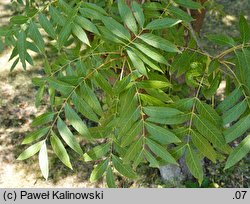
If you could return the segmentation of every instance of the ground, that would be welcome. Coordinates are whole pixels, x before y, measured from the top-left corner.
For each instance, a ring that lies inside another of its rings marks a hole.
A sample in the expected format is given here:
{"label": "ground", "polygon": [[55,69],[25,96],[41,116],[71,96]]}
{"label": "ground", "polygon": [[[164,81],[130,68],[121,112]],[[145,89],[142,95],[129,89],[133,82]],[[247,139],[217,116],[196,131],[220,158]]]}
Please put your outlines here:
{"label": "ground", "polygon": [[[12,50],[6,49],[0,54],[0,150],[0,187],[104,187],[104,182],[96,183],[90,183],[88,179],[92,168],[92,164],[84,164],[82,161],[75,159],[73,165],[75,170],[71,171],[61,164],[59,160],[50,154],[51,162],[50,166],[52,170],[48,182],[43,179],[39,170],[37,158],[36,156],[26,161],[17,161],[16,159],[23,149],[21,142],[25,135],[31,131],[30,124],[33,118],[44,110],[46,106],[46,100],[38,110],[35,106],[34,101],[36,90],[31,81],[32,77],[41,75],[40,68],[42,62],[40,62],[32,69],[28,68],[28,72],[24,72],[19,65],[13,72],[9,72],[12,62],[7,62]],[[206,33],[221,33],[225,32],[234,37],[237,33],[237,20],[240,13],[245,11],[246,18],[250,19],[250,13],[246,12],[250,10],[250,0],[236,1],[232,0],[217,1],[223,5],[225,14],[222,16],[217,12],[207,14],[201,35],[204,47],[211,51],[217,49],[212,45],[206,43],[205,36]],[[245,159],[234,169],[227,172],[223,172],[223,164],[214,165],[210,168],[206,168],[206,173],[210,179],[209,183],[217,183],[222,187],[249,187],[250,175],[249,174],[250,163],[249,159]],[[133,183],[125,180],[119,179],[119,187],[153,187],[163,187],[165,186],[161,180],[157,169],[147,169],[142,166],[139,170],[139,179]],[[0,25],[7,23],[11,13],[9,5],[11,0],[0,0]],[[191,180],[186,186],[191,187],[197,185]]]}

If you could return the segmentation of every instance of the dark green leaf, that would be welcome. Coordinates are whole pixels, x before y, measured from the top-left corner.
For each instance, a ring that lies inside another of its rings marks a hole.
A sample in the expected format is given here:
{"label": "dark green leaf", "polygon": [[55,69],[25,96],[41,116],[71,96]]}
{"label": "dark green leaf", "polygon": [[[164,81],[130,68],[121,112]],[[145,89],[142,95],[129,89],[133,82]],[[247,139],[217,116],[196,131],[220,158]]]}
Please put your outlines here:
{"label": "dark green leaf", "polygon": [[37,117],[32,121],[31,126],[36,127],[34,126],[38,126],[51,122],[53,120],[55,113],[51,112],[47,112],[47,113],[42,114]]}
{"label": "dark green leaf", "polygon": [[109,160],[107,159],[101,162],[95,167],[90,176],[90,182],[94,182],[101,178],[106,170],[108,166]]}
{"label": "dark green leaf", "polygon": [[91,136],[89,131],[87,127],[80,117],[77,114],[70,106],[71,105],[66,104],[64,108],[65,108],[65,115],[67,119],[68,119],[70,123],[80,134],[81,135],[87,138],[90,138]]}
{"label": "dark green leaf", "polygon": [[71,169],[72,169],[72,166],[67,152],[63,144],[57,136],[52,132],[52,134],[50,138],[51,144],[52,147],[55,153],[58,157],[65,165]]}
{"label": "dark green leaf", "polygon": [[177,164],[176,160],[173,157],[166,149],[152,140],[148,138],[146,138],[145,141],[148,146],[152,151],[152,152],[165,161],[172,164]]}
{"label": "dark green leaf", "polygon": [[250,135],[248,135],[235,149],[231,152],[226,162],[225,168],[223,169],[227,169],[231,167],[241,160],[241,159],[247,155],[250,150]]}
{"label": "dark green leaf", "polygon": [[66,125],[62,120],[60,117],[59,117],[57,121],[57,127],[60,134],[63,139],[69,146],[70,147],[76,152],[81,155],[83,154],[83,152],[80,146],[75,137]]}
{"label": "dark green leaf", "polygon": [[180,23],[182,21],[178,19],[174,19],[166,17],[165,18],[159,19],[154,20],[149,23],[146,27],[146,29],[153,30],[161,29],[165,28],[169,28],[174,26]]}
{"label": "dark green leaf", "polygon": [[129,165],[126,165],[122,163],[122,162],[117,156],[113,155],[112,156],[112,162],[115,168],[119,173],[128,178],[134,179],[135,177],[136,179],[136,174]]}
{"label": "dark green leaf", "polygon": [[150,33],[146,33],[141,35],[138,37],[148,44],[152,46],[163,50],[167,52],[180,52],[176,45],[169,41],[159,36]]}
{"label": "dark green leaf", "polygon": [[48,133],[48,132],[50,128],[51,127],[45,127],[40,129],[39,129],[27,135],[23,141],[22,144],[28,144],[34,141],[39,139],[47,133]]}

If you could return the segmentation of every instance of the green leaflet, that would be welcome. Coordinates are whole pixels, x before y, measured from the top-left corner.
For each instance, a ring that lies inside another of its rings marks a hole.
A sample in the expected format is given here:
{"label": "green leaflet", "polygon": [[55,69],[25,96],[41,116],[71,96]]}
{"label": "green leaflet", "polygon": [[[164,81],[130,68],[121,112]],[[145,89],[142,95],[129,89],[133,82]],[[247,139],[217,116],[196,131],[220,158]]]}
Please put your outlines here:
{"label": "green leaflet", "polygon": [[44,91],[45,87],[44,85],[40,87],[37,92],[35,99],[35,106],[38,107],[39,107],[40,104],[43,96],[44,95]]}
{"label": "green leaflet", "polygon": [[51,112],[47,112],[47,113],[42,114],[37,117],[32,121],[31,126],[36,127],[34,126],[38,126],[51,122],[53,120],[55,113]]}
{"label": "green leaflet", "polygon": [[146,160],[150,163],[149,166],[155,168],[159,168],[160,166],[159,162],[157,161],[151,153],[145,150],[144,149],[144,154],[146,158]]}
{"label": "green leaflet", "polygon": [[40,13],[39,14],[39,20],[40,24],[45,31],[46,32],[54,39],[56,39],[56,34],[52,24],[51,23],[44,14]]}
{"label": "green leaflet", "polygon": [[176,45],[169,41],[159,36],[150,33],[146,33],[141,35],[138,37],[148,44],[152,46],[163,50],[167,52],[180,52]]}
{"label": "green leaflet", "polygon": [[93,121],[98,122],[99,120],[97,116],[92,109],[81,97],[74,93],[73,92],[72,97],[73,105],[74,103],[76,109],[83,115],[89,119]]}
{"label": "green leaflet", "polygon": [[136,159],[139,152],[143,149],[142,145],[143,137],[141,137],[131,145],[128,149],[126,154],[125,155],[123,159],[124,163],[128,163],[132,160]]}
{"label": "green leaflet", "polygon": [[151,122],[162,124],[174,125],[181,124],[188,121],[190,118],[190,114],[181,114],[179,115],[171,116],[163,118],[155,117],[150,117],[146,119],[146,121]]}
{"label": "green leaflet", "polygon": [[105,79],[103,75],[99,73],[100,74],[95,74],[95,80],[97,83],[97,85],[101,88],[107,93],[111,95],[113,94],[112,88],[111,86],[106,79]]}
{"label": "green leaflet", "polygon": [[143,161],[144,161],[144,150],[142,149],[137,155],[135,159],[134,158],[133,167],[135,170],[139,164]]}
{"label": "green leaflet", "polygon": [[93,19],[102,20],[103,16],[104,17],[100,12],[95,10],[96,9],[87,8],[83,8],[83,7],[79,9],[80,12],[82,16],[88,18]]}
{"label": "green leaflet", "polygon": [[124,164],[123,165],[122,160],[120,160],[117,156],[113,155],[112,156],[112,161],[113,165],[118,172],[124,176],[128,178],[134,179],[135,177],[136,179],[136,174],[129,165]]}
{"label": "green leaflet", "polygon": [[114,34],[119,37],[123,39],[128,40],[131,38],[129,31],[125,28],[119,23],[117,21],[110,17],[103,17],[102,20],[106,28],[108,29]]}
{"label": "green leaflet", "polygon": [[194,125],[201,134],[207,139],[215,145],[215,146],[220,148],[221,147],[225,146],[226,143],[224,138],[220,130],[208,120],[207,119],[197,115],[193,118]]}
{"label": "green leaflet", "polygon": [[[134,124],[126,134],[122,136],[121,141],[121,147],[126,147],[127,145],[131,144],[137,135],[139,135],[142,130],[143,126],[143,121],[141,120],[138,122],[134,123]],[[120,132],[119,134],[121,134]]]}
{"label": "green leaflet", "polygon": [[34,155],[40,150],[42,145],[43,145],[44,141],[40,141],[40,142],[34,144],[29,147],[24,151],[21,153],[17,159],[18,160],[24,160],[29,158]]}
{"label": "green leaflet", "polygon": [[138,31],[137,25],[134,17],[130,9],[127,5],[128,4],[125,4],[124,0],[118,0],[118,9],[121,17],[126,26],[134,33],[137,33]]}
{"label": "green leaflet", "polygon": [[199,100],[198,99],[196,106],[197,109],[200,115],[205,118],[211,122],[215,125],[219,127],[220,127],[220,126],[222,122],[221,118],[215,110],[209,105]]}
{"label": "green leaflet", "polygon": [[11,23],[20,25],[26,23],[27,22],[29,18],[27,16],[17,15],[12,17],[11,16],[10,21]]}
{"label": "green leaflet", "polygon": [[163,72],[159,65],[155,64],[155,62],[147,57],[141,52],[137,49],[132,47],[131,50],[132,48],[132,50],[143,62],[144,63],[153,69],[162,73],[163,73]]}
{"label": "green leaflet", "polygon": [[227,169],[231,167],[241,160],[241,159],[247,155],[250,150],[250,135],[248,135],[235,149],[231,152],[226,162],[225,168],[223,169]]}
{"label": "green leaflet", "polygon": [[143,102],[143,106],[149,105],[152,106],[150,105],[154,106],[158,106],[165,105],[162,101],[157,98],[154,97],[147,94],[139,94],[140,98]]}
{"label": "green leaflet", "polygon": [[52,132],[52,134],[50,138],[51,145],[53,150],[58,157],[65,165],[71,169],[73,169],[67,152],[63,144],[57,136]]}
{"label": "green leaflet", "polygon": [[99,35],[100,34],[96,26],[89,20],[88,19],[78,15],[75,18],[75,22],[81,26],[82,28],[86,30],[94,33]]}
{"label": "green leaflet", "polygon": [[109,167],[108,166],[106,173],[106,178],[107,186],[110,188],[115,188],[116,186],[114,177],[112,169]]}
{"label": "green leaflet", "polygon": [[145,107],[143,107],[143,111],[146,112],[144,113],[151,117],[160,118],[166,118],[176,116],[180,114],[182,114],[184,113],[174,108],[166,107],[149,106]]}
{"label": "green leaflet", "polygon": [[165,161],[169,163],[176,164],[178,163],[176,161],[173,157],[166,149],[152,140],[148,138],[146,138],[145,140],[145,144],[146,143],[153,153]]}
{"label": "green leaflet", "polygon": [[241,89],[237,88],[228,96],[217,106],[216,110],[220,113],[221,113],[227,110],[236,104],[239,100],[242,95]]}
{"label": "green leaflet", "polygon": [[36,25],[32,20],[29,27],[29,33],[31,38],[35,43],[39,49],[43,52],[45,51],[45,46],[43,38],[38,29]]}
{"label": "green leaflet", "polygon": [[25,63],[26,59],[26,35],[24,30],[21,30],[18,35],[17,38],[17,49],[19,56],[19,58],[21,62],[24,69],[26,69],[26,61]]}
{"label": "green leaflet", "polygon": [[169,28],[174,26],[180,23],[182,21],[178,19],[174,19],[166,17],[165,18],[154,20],[149,23],[146,27],[146,29],[153,30],[161,29],[165,28]]}
{"label": "green leaflet", "polygon": [[23,141],[22,144],[28,144],[34,141],[39,139],[46,134],[47,134],[50,128],[51,127],[46,127],[39,129],[27,135]]}
{"label": "green leaflet", "polygon": [[50,86],[59,91],[63,94],[66,95],[70,94],[70,92],[74,89],[74,85],[73,87],[72,85],[50,77],[51,78],[47,78],[47,80]]}
{"label": "green leaflet", "polygon": [[118,95],[125,90],[131,81],[131,75],[129,75],[120,80],[117,80],[116,83],[115,83],[113,88],[115,93],[116,94]]}
{"label": "green leaflet", "polygon": [[140,6],[136,1],[133,1],[131,5],[133,13],[141,29],[142,28],[143,28],[145,20],[145,19],[142,8]]}
{"label": "green leaflet", "polygon": [[171,154],[176,160],[180,159],[185,152],[187,147],[187,144],[183,144],[179,145],[175,147],[171,150]]}
{"label": "green leaflet", "polygon": [[247,43],[250,39],[250,27],[247,21],[243,15],[241,15],[240,18],[239,25],[241,37],[243,41],[243,43]]}
{"label": "green leaflet", "polygon": [[101,116],[102,116],[103,112],[102,108],[99,101],[94,92],[90,88],[87,84],[82,84],[82,86],[80,88],[82,95],[82,97],[89,105],[95,112],[96,113]]}
{"label": "green leaflet", "polygon": [[94,11],[96,11],[101,14],[103,15],[107,15],[106,11],[101,7],[99,6],[96,5],[98,4],[86,2],[82,2],[82,5],[87,8],[89,8]]}
{"label": "green leaflet", "polygon": [[143,44],[137,43],[133,43],[133,45],[134,45],[142,52],[150,58],[156,61],[157,62],[164,64],[168,64],[168,61],[160,54],[155,51],[151,48],[150,48]]}
{"label": "green leaflet", "polygon": [[106,27],[102,26],[100,26],[98,27],[100,31],[102,36],[106,39],[113,42],[121,44],[125,44],[123,45],[127,44],[125,43],[118,37],[109,31]]}
{"label": "green leaflet", "polygon": [[72,27],[72,31],[74,35],[76,35],[79,40],[81,40],[81,41],[89,46],[90,46],[90,43],[86,33],[79,25],[75,24],[73,24]]}
{"label": "green leaflet", "polygon": [[83,155],[84,161],[86,162],[100,159],[101,158],[106,155],[109,151],[111,146],[111,143],[105,143],[107,144],[103,144],[96,146],[92,149]]}
{"label": "green leaflet", "polygon": [[172,86],[170,82],[165,81],[149,80],[145,80],[137,83],[137,87],[145,89],[150,88],[156,89],[160,89],[168,87],[171,87]]}
{"label": "green leaflet", "polygon": [[87,127],[80,117],[78,115],[70,106],[71,105],[66,104],[64,108],[65,108],[65,113],[66,117],[69,121],[72,126],[79,132],[81,136],[83,136],[87,138],[90,138],[91,136],[89,131]]}
{"label": "green leaflet", "polygon": [[219,35],[208,35],[207,38],[211,41],[219,45],[226,46],[235,46],[235,41],[233,40],[234,39],[226,35],[222,34],[217,34]]}
{"label": "green leaflet", "polygon": [[181,6],[192,9],[201,9],[202,7],[203,6],[199,3],[191,0],[174,0],[174,2]]}
{"label": "green leaflet", "polygon": [[39,152],[39,163],[40,169],[44,178],[47,180],[48,179],[49,171],[49,165],[48,156],[46,143],[44,140],[44,143],[43,143],[41,148]]}
{"label": "green leaflet", "polygon": [[61,30],[59,34],[58,42],[59,48],[60,48],[65,44],[69,37],[71,33],[73,24],[71,22],[67,22]]}
{"label": "green leaflet", "polygon": [[174,16],[183,21],[186,23],[189,23],[194,20],[188,13],[177,7],[171,5],[168,7],[168,11],[174,15]]}
{"label": "green leaflet", "polygon": [[101,178],[106,170],[108,166],[109,160],[107,159],[101,162],[95,167],[90,176],[90,182],[94,182]]}
{"label": "green leaflet", "polygon": [[65,28],[66,20],[65,18],[55,7],[51,6],[49,8],[50,17],[51,15],[53,22],[60,25],[60,26],[64,26]]}
{"label": "green leaflet", "polygon": [[147,122],[146,121],[145,126],[150,135],[150,138],[160,143],[161,144],[166,144],[177,143],[181,142],[179,138],[173,133],[166,128],[163,128],[152,123]]}
{"label": "green leaflet", "polygon": [[128,56],[130,59],[135,68],[136,69],[142,74],[146,76],[147,76],[147,71],[144,65],[144,64],[140,58],[132,51],[128,49],[126,50],[128,55]]}
{"label": "green leaflet", "polygon": [[192,141],[194,144],[202,154],[215,163],[216,161],[216,153],[215,151],[208,141],[201,135],[197,132],[196,131],[192,131],[191,133],[192,139]]}
{"label": "green leaflet", "polygon": [[83,152],[80,146],[75,137],[66,125],[62,120],[60,117],[59,117],[57,121],[57,127],[60,134],[63,139],[69,146],[70,147],[76,152],[81,155],[83,154]]}
{"label": "green leaflet", "polygon": [[229,128],[228,128],[224,131],[224,135],[226,139],[227,144],[228,143],[234,140],[246,132],[250,127],[250,114],[240,119],[239,121]]}
{"label": "green leaflet", "polygon": [[223,113],[222,120],[223,118],[223,125],[225,125],[234,121],[238,119],[246,110],[248,106],[247,102],[245,101],[247,100],[243,100],[243,101],[234,106],[230,109]]}
{"label": "green leaflet", "polygon": [[201,184],[203,180],[203,171],[200,159],[199,158],[192,148],[188,145],[186,157],[185,160],[186,158],[186,163],[190,171],[194,177],[198,179],[199,184],[201,185]]}

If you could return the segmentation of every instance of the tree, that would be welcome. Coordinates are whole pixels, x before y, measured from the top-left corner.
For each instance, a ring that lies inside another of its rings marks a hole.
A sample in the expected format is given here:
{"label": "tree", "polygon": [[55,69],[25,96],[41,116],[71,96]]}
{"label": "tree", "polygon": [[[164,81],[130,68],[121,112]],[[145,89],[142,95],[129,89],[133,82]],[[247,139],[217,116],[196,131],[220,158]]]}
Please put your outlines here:
{"label": "tree", "polygon": [[[145,162],[154,168],[166,164],[178,164],[178,159],[184,155],[188,167],[193,176],[201,183],[203,179],[201,160],[205,157],[214,162],[226,159],[225,169],[232,167],[250,151],[250,139],[248,135],[250,124],[249,104],[250,84],[250,29],[246,19],[242,15],[239,22],[240,36],[236,39],[223,35],[209,35],[209,40],[223,47],[224,51],[215,56],[205,51],[201,48],[194,32],[200,30],[192,25],[193,19],[188,9],[197,10],[204,9],[201,3],[190,0],[176,0],[155,2],[149,1],[142,4],[130,0],[128,5],[124,0],[112,1],[75,1],[57,0],[38,5],[32,1],[27,1],[22,14],[12,17],[9,25],[1,29],[1,34],[13,48],[11,59],[15,58],[12,70],[20,60],[25,70],[27,62],[33,66],[33,60],[29,53],[30,49],[44,58],[44,77],[33,79],[34,85],[39,87],[35,103],[39,104],[45,93],[49,94],[50,106],[47,112],[37,117],[31,124],[38,129],[25,137],[23,144],[30,146],[17,158],[23,161],[39,152],[39,163],[43,175],[47,180],[49,173],[49,160],[46,148],[50,148],[67,167],[73,169],[67,149],[71,149],[87,162],[92,161],[96,164],[90,177],[90,181],[95,181],[105,176],[109,187],[115,187],[115,177],[117,173],[132,179],[136,177],[136,167]],[[222,102],[216,98],[216,91],[221,81],[227,79],[227,96]],[[82,140],[99,144],[84,153],[81,145]],[[243,136],[243,139],[237,147],[233,147],[231,142]],[[185,28],[191,32],[190,39],[187,44],[184,34]],[[91,127],[86,126],[86,120],[93,122]],[[185,81],[180,83],[179,77]],[[51,53],[56,57],[50,58]]]}

